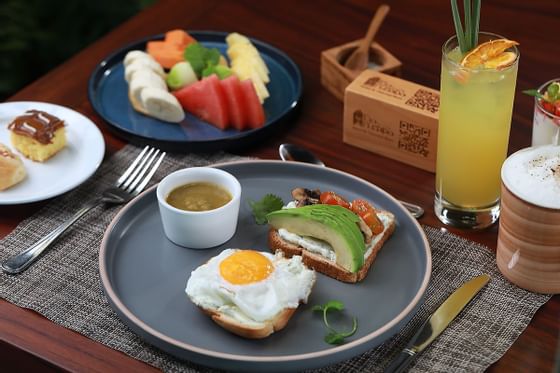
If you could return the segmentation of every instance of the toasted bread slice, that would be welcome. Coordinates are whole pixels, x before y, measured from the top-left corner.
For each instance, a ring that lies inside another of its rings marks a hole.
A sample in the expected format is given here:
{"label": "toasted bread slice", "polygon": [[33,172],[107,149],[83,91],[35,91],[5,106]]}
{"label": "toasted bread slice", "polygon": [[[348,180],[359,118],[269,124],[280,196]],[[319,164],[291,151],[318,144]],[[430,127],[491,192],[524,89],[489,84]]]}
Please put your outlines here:
{"label": "toasted bread slice", "polygon": [[206,309],[199,306],[200,309],[206,314],[216,323],[225,329],[239,336],[250,339],[262,339],[267,337],[273,333],[278,331],[284,328],[296,310],[296,308],[285,308],[272,319],[264,322],[246,324],[242,323],[230,316],[211,309]]}
{"label": "toasted bread slice", "polygon": [[357,272],[353,273],[338,265],[333,261],[317,253],[312,252],[302,247],[284,240],[280,235],[276,229],[270,229],[268,239],[269,247],[272,252],[281,251],[284,253],[285,257],[289,258],[294,255],[301,255],[304,264],[309,267],[319,272],[343,282],[354,283],[361,281],[366,277],[372,264],[375,260],[377,254],[384,244],[394,231],[396,226],[396,220],[394,215],[387,211],[379,211],[378,214],[384,223],[384,230],[378,235],[374,236],[375,243],[373,247],[367,251],[363,266]]}
{"label": "toasted bread slice", "polygon": [[[275,313],[267,313],[258,317],[251,316],[251,312],[243,311],[232,295],[239,291],[242,285],[228,285],[228,280],[223,279],[220,274],[214,272],[221,261],[229,256],[232,251],[243,250],[241,249],[226,249],[220,254],[199,267],[192,272],[185,290],[187,296],[201,311],[207,315],[217,324],[230,332],[245,338],[254,339],[262,339],[284,328],[297,309],[299,305],[307,301],[316,281],[316,272],[306,267],[303,262],[302,258],[285,258],[282,253],[274,254],[275,271],[283,270],[282,281],[276,281],[276,285],[254,288],[267,291],[271,288],[276,297],[276,290],[285,295],[279,298],[282,303],[273,303],[280,305],[273,308]],[[293,281],[285,281],[289,275],[294,276]],[[273,256],[269,253],[262,253],[271,260]],[[269,304],[272,298],[265,298]],[[254,282],[255,286],[259,286],[259,282]],[[300,288],[294,290],[294,285]],[[286,293],[293,295],[286,297]],[[218,293],[223,295],[215,297]],[[220,276],[219,281],[215,276]]]}

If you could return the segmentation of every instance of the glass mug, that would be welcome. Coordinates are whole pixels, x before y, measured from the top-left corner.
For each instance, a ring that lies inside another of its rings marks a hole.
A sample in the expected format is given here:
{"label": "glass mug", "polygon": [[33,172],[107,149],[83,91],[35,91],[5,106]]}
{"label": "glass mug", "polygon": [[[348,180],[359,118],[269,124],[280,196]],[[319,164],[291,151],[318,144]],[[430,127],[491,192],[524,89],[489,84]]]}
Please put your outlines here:
{"label": "glass mug", "polygon": [[[532,142],[532,146],[545,145],[551,144],[556,145],[560,145],[560,116],[551,113],[544,109],[539,99],[535,96],[535,104],[533,121]],[[551,83],[560,81],[560,77],[549,81],[542,85],[538,90],[542,94],[544,94],[547,88]]]}
{"label": "glass mug", "polygon": [[[499,218],[500,184],[500,169],[506,157],[507,152],[519,56],[519,50],[515,47],[511,48],[517,57],[511,65],[501,69],[486,69],[462,67],[460,63],[461,57],[456,36],[449,39],[442,47],[441,90],[438,138],[434,210],[437,216],[443,223],[462,228],[483,228],[491,225]],[[494,34],[480,32],[479,37],[480,43],[503,38]]]}

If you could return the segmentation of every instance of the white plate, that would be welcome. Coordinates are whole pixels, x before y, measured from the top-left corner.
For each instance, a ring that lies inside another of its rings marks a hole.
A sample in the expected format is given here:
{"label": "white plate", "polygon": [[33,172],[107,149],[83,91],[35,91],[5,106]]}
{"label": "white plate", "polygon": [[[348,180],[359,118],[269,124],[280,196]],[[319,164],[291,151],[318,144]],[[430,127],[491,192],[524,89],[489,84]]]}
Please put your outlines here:
{"label": "white plate", "polygon": [[[9,102],[0,104],[0,141],[21,157],[27,172],[26,178],[20,183],[0,192],[0,205],[20,204],[38,201],[57,196],[74,188],[79,185],[91,176],[101,164],[105,150],[105,144],[102,134],[94,123],[82,114],[62,106],[41,102]],[[65,121],[66,125],[67,146],[50,159],[42,163],[32,161],[20,155],[13,147],[10,142],[10,132],[7,128],[8,124],[16,117],[31,109],[35,109],[47,112]]]}

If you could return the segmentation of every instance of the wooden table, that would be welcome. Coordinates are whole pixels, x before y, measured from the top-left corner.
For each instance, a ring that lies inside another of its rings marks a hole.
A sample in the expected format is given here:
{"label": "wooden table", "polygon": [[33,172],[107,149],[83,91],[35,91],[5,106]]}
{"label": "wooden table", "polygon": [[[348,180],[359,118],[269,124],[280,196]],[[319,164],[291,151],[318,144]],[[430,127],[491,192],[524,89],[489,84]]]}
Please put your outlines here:
{"label": "wooden table", "polygon": [[[434,175],[429,173],[342,143],[342,104],[320,85],[319,59],[321,51],[362,37],[373,13],[381,2],[372,0],[322,1],[307,2],[291,0],[273,2],[207,0],[203,1],[161,0],[153,6],[120,26],[60,66],[14,95],[10,100],[37,100],[63,105],[83,113],[94,121],[103,132],[107,145],[107,157],[125,144],[112,135],[104,122],[93,110],[88,100],[86,89],[89,76],[96,64],[114,50],[143,37],[164,32],[170,29],[238,31],[269,43],[285,51],[301,67],[304,83],[303,105],[299,117],[277,137],[237,153],[276,160],[278,145],[284,142],[296,143],[307,147],[319,155],[329,166],[349,172],[372,182],[399,198],[420,204],[427,210],[420,223],[438,227],[442,226],[433,213]],[[35,313],[15,306],[2,300],[0,304],[0,354],[3,370],[7,367],[26,369],[89,371],[153,371],[154,368],[55,324]],[[557,21],[560,16],[560,3],[556,0],[525,1],[485,0],[482,7],[481,29],[504,35],[521,43],[521,54],[509,151],[513,152],[530,144],[533,109],[533,99],[521,93],[559,75]],[[404,78],[434,88],[439,88],[441,44],[454,33],[449,2],[439,0],[421,1],[403,0],[395,3],[376,39],[402,61]],[[540,309],[528,327],[510,349],[490,370],[494,372],[531,371],[552,371],[560,327],[560,296],[556,295]],[[0,238],[12,231],[20,221],[31,215],[47,202],[25,205],[0,207]],[[497,230],[496,226],[481,232],[467,232],[448,228],[452,232],[496,249]]]}

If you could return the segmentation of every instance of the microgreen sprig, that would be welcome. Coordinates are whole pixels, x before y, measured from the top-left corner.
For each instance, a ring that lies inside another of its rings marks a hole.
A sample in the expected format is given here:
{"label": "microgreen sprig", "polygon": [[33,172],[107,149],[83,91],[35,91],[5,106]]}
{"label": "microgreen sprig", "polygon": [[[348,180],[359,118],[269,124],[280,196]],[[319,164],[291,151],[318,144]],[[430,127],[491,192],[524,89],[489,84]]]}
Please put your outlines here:
{"label": "microgreen sprig", "polygon": [[478,35],[480,20],[480,12],[481,4],[480,0],[473,0],[472,5],[470,0],[464,0],[463,4],[464,12],[465,27],[463,28],[460,16],[459,8],[456,0],[451,0],[451,6],[453,19],[455,28],[460,50],[464,54],[476,47],[478,43]]}
{"label": "microgreen sprig", "polygon": [[352,329],[347,332],[338,332],[330,325],[328,321],[327,314],[329,310],[344,311],[344,304],[340,301],[335,300],[331,300],[323,305],[316,305],[312,307],[312,311],[317,312],[323,312],[323,321],[329,332],[324,338],[325,342],[330,344],[339,345],[344,343],[344,339],[351,336],[356,332],[357,328],[357,319],[354,317],[352,317]]}

